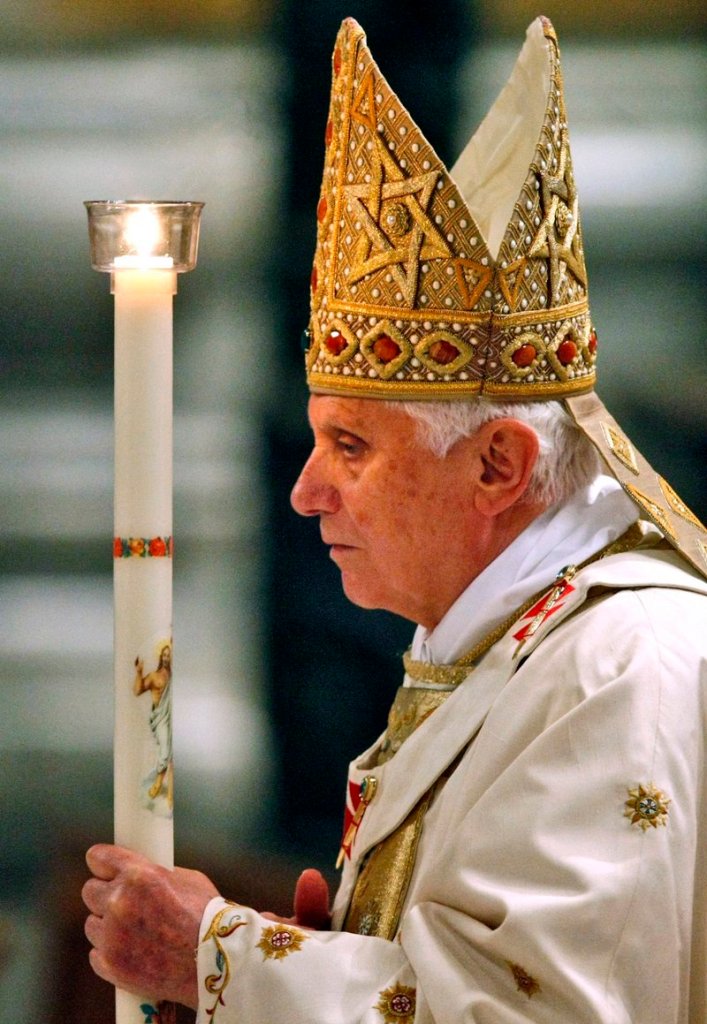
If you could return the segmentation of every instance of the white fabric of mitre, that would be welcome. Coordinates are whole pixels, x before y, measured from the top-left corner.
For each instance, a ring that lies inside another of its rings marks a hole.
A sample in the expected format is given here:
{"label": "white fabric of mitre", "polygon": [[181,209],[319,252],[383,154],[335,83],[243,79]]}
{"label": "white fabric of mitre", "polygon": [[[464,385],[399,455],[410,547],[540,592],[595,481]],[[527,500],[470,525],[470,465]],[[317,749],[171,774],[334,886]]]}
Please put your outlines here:
{"label": "white fabric of mitre", "polygon": [[542,20],[538,18],[528,27],[525,43],[518,57],[512,73],[493,105],[450,171],[450,175],[458,187],[493,258],[497,257],[523,183],[534,155],[546,111],[550,82],[549,40],[545,38]]}
{"label": "white fabric of mitre", "polygon": [[[577,490],[566,502],[552,507],[532,522],[464,591],[433,630],[418,626],[412,641],[411,654],[414,659],[434,664],[450,664],[459,658],[502,622],[535,593],[551,585],[559,571],[571,564],[579,564],[616,539],[638,518],[636,507],[613,477],[600,473],[589,486]],[[405,685],[414,685],[406,675]]]}

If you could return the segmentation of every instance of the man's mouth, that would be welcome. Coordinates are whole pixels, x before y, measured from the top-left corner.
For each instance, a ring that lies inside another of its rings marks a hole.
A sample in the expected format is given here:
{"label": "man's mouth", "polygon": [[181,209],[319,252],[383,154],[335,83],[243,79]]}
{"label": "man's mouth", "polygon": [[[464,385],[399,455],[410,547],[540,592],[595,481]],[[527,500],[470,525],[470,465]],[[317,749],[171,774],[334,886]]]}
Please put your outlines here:
{"label": "man's mouth", "polygon": [[346,552],[355,549],[352,545],[337,542],[325,541],[329,549],[330,556],[332,556]]}

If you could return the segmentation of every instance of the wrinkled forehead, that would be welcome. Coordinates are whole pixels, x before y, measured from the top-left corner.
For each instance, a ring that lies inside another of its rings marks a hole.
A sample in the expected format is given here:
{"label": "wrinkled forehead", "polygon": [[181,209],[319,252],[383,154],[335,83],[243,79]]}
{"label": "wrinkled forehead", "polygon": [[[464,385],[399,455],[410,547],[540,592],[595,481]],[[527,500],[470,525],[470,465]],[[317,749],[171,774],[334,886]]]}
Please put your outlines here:
{"label": "wrinkled forehead", "polygon": [[398,434],[409,429],[412,421],[404,403],[345,395],[331,395],[311,393],[308,403],[308,415],[310,424],[313,428],[348,430],[358,433],[365,432],[369,433],[381,430],[390,431]]}

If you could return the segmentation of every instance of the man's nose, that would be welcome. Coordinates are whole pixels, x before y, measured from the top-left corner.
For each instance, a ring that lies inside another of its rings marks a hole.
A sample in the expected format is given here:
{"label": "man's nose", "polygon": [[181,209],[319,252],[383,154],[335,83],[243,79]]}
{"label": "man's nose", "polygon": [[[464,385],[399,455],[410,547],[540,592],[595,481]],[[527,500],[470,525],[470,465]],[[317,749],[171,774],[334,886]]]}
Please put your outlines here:
{"label": "man's nose", "polygon": [[336,511],[339,506],[339,498],[337,490],[326,480],[321,455],[315,450],[311,454],[292,490],[290,500],[295,511],[304,516],[311,516],[323,513]]}

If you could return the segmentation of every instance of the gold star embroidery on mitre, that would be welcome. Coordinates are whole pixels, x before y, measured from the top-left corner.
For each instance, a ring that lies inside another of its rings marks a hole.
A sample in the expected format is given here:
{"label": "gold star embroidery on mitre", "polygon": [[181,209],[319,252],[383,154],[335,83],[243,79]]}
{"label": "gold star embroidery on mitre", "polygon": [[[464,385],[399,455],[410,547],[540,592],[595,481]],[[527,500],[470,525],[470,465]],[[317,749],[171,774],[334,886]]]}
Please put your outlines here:
{"label": "gold star embroidery on mitre", "polygon": [[309,937],[302,932],[285,924],[278,924],[263,929],[261,938],[257,945],[263,952],[264,960],[270,959],[281,960],[290,954],[300,950],[304,941]]}
{"label": "gold star embroidery on mitre", "polygon": [[605,423],[601,423],[601,428],[608,446],[617,459],[628,469],[635,474],[639,474],[639,469],[633,448],[629,441],[609,424]]}
{"label": "gold star embroidery on mitre", "polygon": [[369,184],[344,186],[344,193],[354,209],[363,229],[355,250],[348,281],[354,283],[373,271],[389,267],[409,306],[414,304],[421,260],[450,257],[449,247],[425,211],[436,186],[438,172],[432,171],[406,179],[384,181],[373,173]]}
{"label": "gold star embroidery on mitre", "polygon": [[579,232],[578,205],[578,196],[568,157],[569,150],[566,136],[563,132],[560,151],[560,158],[557,177],[541,172],[540,179],[541,198],[544,216],[529,250],[529,256],[549,259],[551,296],[553,305],[559,301],[560,267],[561,260],[580,283],[586,287],[586,276]]}
{"label": "gold star embroidery on mitre", "polygon": [[685,520],[705,532],[705,527],[695,514],[691,511],[668,483],[662,477],[658,477],[661,488],[672,510],[678,515]]}
{"label": "gold star embroidery on mitre", "polygon": [[676,534],[671,522],[665,509],[648,496],[630,484],[623,484],[626,490],[632,498],[647,514],[652,519],[662,532],[674,540],[676,540]]}
{"label": "gold star embroidery on mitre", "polygon": [[671,801],[665,794],[651,784],[646,786],[640,783],[636,788],[628,790],[629,798],[625,803],[624,816],[631,819],[631,824],[636,824],[644,831],[651,827],[665,826]]}

